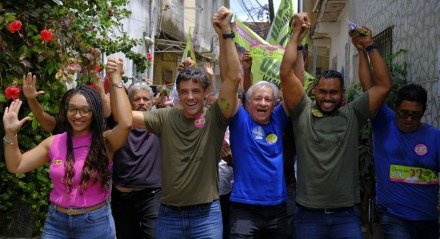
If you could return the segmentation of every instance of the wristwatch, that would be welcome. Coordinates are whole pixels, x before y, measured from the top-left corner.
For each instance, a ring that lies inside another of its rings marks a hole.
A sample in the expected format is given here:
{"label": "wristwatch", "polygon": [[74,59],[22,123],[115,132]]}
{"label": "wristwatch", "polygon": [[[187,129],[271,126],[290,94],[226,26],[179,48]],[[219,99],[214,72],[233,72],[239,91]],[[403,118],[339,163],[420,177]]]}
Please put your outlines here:
{"label": "wristwatch", "polygon": [[125,83],[121,80],[117,82],[112,84],[113,87],[123,88],[124,84]]}
{"label": "wristwatch", "polygon": [[368,53],[372,51],[374,49],[378,49],[378,46],[374,43],[365,48],[365,51]]}
{"label": "wristwatch", "polygon": [[225,33],[221,36],[223,36],[223,39],[228,39],[229,38],[233,39],[235,36],[235,34],[232,30],[231,33]]}

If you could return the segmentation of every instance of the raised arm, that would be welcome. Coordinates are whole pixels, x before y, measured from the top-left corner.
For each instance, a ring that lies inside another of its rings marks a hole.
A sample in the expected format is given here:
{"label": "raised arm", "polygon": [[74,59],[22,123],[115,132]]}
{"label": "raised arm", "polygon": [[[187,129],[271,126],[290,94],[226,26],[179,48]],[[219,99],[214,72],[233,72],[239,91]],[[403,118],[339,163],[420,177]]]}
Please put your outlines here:
{"label": "raised arm", "polygon": [[111,106],[112,106],[112,111],[118,123],[113,129],[106,131],[104,135],[110,147],[109,151],[111,154],[122,146],[123,146],[130,132],[132,124],[132,113],[130,104],[124,86],[123,87],[122,74],[123,62],[117,59],[109,58],[107,65],[107,70],[109,74],[110,81],[112,85],[111,90],[111,97],[114,102]]}
{"label": "raised arm", "polygon": [[301,40],[302,36],[308,29],[310,25],[307,14],[306,13],[294,14],[292,27],[293,33],[286,47],[280,67],[280,76],[283,95],[283,99],[285,106],[289,109],[296,107],[304,95],[303,84],[296,74],[298,70],[297,62],[299,54],[298,53],[298,46]]}
{"label": "raised arm", "polygon": [[359,57],[359,61],[358,74],[361,86],[363,91],[370,89],[374,84],[374,80],[371,71],[367,54],[364,46],[369,46],[373,44],[373,39],[370,30],[365,27],[363,27],[368,34],[366,35],[361,35],[357,33],[358,32],[353,30],[349,32],[350,37],[352,38],[352,42],[358,51]]}
{"label": "raised arm", "polygon": [[29,151],[23,154],[21,152],[18,145],[18,139],[17,134],[19,130],[26,121],[30,120],[30,117],[26,117],[20,120],[18,118],[18,113],[22,104],[21,100],[14,100],[10,106],[5,108],[3,119],[3,122],[5,133],[3,140],[5,161],[8,171],[14,173],[25,173],[41,166],[49,160],[48,154],[51,137],[46,139],[37,146]]}
{"label": "raised arm", "polygon": [[111,111],[111,106],[110,99],[109,95],[106,94],[104,86],[104,81],[100,80],[98,80],[97,85],[97,89],[99,93],[102,100],[104,109],[103,108],[104,117],[106,117],[106,118],[110,116],[112,112]]}
{"label": "raised arm", "polygon": [[374,116],[379,108],[382,104],[392,87],[392,82],[390,73],[388,68],[384,60],[380,54],[377,48],[372,40],[372,35],[369,29],[364,27],[368,32],[367,36],[364,36],[360,38],[359,42],[364,48],[370,59],[370,63],[372,67],[372,75],[365,72],[370,68],[364,62],[361,68],[359,69],[363,71],[359,73],[360,79],[363,89],[367,91],[369,96],[369,112],[370,116]]}
{"label": "raised arm", "polygon": [[38,96],[42,95],[46,92],[42,91],[36,91],[36,76],[29,72],[25,77],[23,84],[23,92],[27,100],[30,109],[37,120],[43,129],[48,132],[52,132],[55,128],[57,123],[55,117],[45,112],[41,104],[37,101]]}
{"label": "raised arm", "polygon": [[205,63],[204,66],[205,71],[207,74],[210,81],[210,86],[208,88],[208,92],[211,93],[215,91],[215,78],[213,68],[211,63]]}
{"label": "raised arm", "polygon": [[252,69],[252,57],[250,53],[248,52],[247,52],[243,55],[242,59],[243,73],[243,89],[245,93],[253,84],[253,76],[251,71]]}
{"label": "raised arm", "polygon": [[218,100],[222,113],[226,118],[230,118],[237,112],[238,106],[238,100],[237,91],[242,78],[241,75],[241,66],[236,48],[232,38],[223,38],[224,34],[228,34],[232,33],[231,26],[232,11],[222,6],[213,17],[213,24],[216,29],[220,43],[220,53],[220,71],[222,72],[226,66],[226,70],[221,86]]}

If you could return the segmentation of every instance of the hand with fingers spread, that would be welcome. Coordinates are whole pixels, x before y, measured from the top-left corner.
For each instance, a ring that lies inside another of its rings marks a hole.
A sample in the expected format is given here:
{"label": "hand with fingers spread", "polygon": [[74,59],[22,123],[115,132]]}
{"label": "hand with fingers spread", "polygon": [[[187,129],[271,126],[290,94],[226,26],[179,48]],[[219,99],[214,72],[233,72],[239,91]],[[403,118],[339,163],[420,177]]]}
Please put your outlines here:
{"label": "hand with fingers spread", "polygon": [[212,69],[212,64],[210,63],[205,63],[204,66],[204,68],[209,77],[210,77],[214,76],[213,67]]}
{"label": "hand with fingers spread", "polygon": [[214,15],[212,19],[213,21],[213,26],[215,30],[218,35],[221,35],[225,33],[230,33],[231,31],[231,23],[232,17],[233,15],[231,10],[223,6],[214,14]]}
{"label": "hand with fingers spread", "polygon": [[35,99],[39,96],[44,94],[46,92],[42,91],[37,91],[36,88],[36,76],[29,72],[25,77],[24,75],[23,85],[22,89],[24,94],[27,99]]}
{"label": "hand with fingers spread", "polygon": [[6,107],[4,112],[3,119],[3,123],[6,135],[15,135],[25,122],[29,121],[32,119],[29,117],[24,117],[24,118],[20,120],[18,119],[18,115],[20,108],[22,104],[22,101],[17,99],[12,102],[9,107]]}

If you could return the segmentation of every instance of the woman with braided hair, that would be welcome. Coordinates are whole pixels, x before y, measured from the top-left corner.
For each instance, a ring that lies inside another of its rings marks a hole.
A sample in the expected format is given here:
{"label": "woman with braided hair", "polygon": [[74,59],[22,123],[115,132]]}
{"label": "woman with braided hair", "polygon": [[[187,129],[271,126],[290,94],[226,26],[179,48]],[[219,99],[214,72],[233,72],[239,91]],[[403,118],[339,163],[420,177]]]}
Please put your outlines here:
{"label": "woman with braided hair", "polygon": [[111,170],[113,153],[122,146],[127,139],[132,124],[131,108],[121,80],[122,62],[110,58],[107,67],[113,86],[110,93],[115,100],[112,110],[119,120],[117,126],[110,130],[105,131],[105,127],[102,100],[98,92],[87,86],[81,86],[73,90],[67,98],[63,113],[66,120],[66,132],[48,137],[37,146],[22,154],[18,146],[17,132],[29,117],[18,120],[18,113],[22,103],[20,100],[15,100],[10,106],[5,109],[3,120],[5,130],[4,145],[4,151],[7,168],[11,173],[25,173],[39,167],[48,162],[49,166],[49,173],[53,186],[50,196],[50,202],[49,211],[45,221],[42,238],[115,238],[114,223],[109,205]]}

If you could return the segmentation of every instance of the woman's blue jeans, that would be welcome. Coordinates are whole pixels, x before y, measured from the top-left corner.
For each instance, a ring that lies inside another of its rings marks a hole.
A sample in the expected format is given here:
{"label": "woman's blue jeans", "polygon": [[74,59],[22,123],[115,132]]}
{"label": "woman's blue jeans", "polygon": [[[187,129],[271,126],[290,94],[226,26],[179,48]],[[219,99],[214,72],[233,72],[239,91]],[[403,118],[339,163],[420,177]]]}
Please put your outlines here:
{"label": "woman's blue jeans", "polygon": [[58,211],[52,206],[50,206],[46,217],[42,235],[42,239],[68,239],[72,238],[79,239],[115,239],[115,227],[113,218],[111,212],[110,206],[107,203],[105,206],[83,214],[69,216],[68,214]]}

